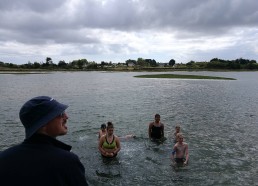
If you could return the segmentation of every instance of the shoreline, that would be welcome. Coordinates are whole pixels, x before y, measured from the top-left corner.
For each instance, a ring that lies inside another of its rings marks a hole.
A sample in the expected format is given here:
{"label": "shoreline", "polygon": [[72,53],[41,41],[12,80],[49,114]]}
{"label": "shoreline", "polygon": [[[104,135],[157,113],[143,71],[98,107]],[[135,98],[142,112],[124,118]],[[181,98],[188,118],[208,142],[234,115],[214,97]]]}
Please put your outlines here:
{"label": "shoreline", "polygon": [[257,72],[258,70],[243,69],[239,70],[227,69],[198,69],[182,68],[178,69],[174,68],[149,68],[135,69],[129,68],[131,69],[119,69],[115,68],[105,69],[10,69],[12,68],[5,69],[1,69],[0,67],[0,74],[49,74],[53,72],[88,72],[95,71],[114,72],[172,72],[185,71],[192,72],[196,71],[196,72],[200,71],[221,72]]}

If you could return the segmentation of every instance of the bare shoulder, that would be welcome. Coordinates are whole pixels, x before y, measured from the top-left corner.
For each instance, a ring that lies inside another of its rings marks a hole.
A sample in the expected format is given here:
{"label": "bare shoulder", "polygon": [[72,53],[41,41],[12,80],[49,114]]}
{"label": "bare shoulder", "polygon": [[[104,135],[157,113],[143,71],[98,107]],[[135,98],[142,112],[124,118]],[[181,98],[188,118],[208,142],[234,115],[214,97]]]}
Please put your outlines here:
{"label": "bare shoulder", "polygon": [[106,136],[107,135],[102,135],[99,140],[101,142],[102,140],[103,142],[105,138]]}
{"label": "bare shoulder", "polygon": [[174,148],[178,147],[178,143],[179,145],[178,141],[174,146]]}
{"label": "bare shoulder", "polygon": [[183,145],[186,147],[188,147],[188,144],[184,142]]}
{"label": "bare shoulder", "polygon": [[115,135],[114,136],[115,140],[118,141],[116,140],[120,141],[119,137]]}
{"label": "bare shoulder", "polygon": [[98,133],[101,137],[102,134],[102,131],[100,129]]}
{"label": "bare shoulder", "polygon": [[176,147],[176,143],[173,147],[174,150]]}

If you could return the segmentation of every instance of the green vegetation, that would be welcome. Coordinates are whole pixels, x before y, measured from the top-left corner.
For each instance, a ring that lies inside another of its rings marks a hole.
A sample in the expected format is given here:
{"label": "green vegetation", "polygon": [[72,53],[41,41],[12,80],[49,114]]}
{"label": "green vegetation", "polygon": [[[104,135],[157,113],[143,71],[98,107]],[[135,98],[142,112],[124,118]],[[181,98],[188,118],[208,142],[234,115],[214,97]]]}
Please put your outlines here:
{"label": "green vegetation", "polygon": [[44,71],[42,72],[39,71],[35,72],[27,71],[0,71],[0,74],[14,74],[18,75],[33,74],[50,74],[51,72]]}
{"label": "green vegetation", "polygon": [[222,80],[237,80],[233,78],[218,77],[212,76],[207,76],[193,75],[189,75],[173,74],[155,74],[153,75],[141,75],[135,76],[133,77],[142,78],[170,78],[187,79],[212,79],[219,80],[217,79]]}
{"label": "green vegetation", "polygon": [[187,70],[258,70],[258,65],[256,60],[252,60],[240,58],[235,60],[226,60],[215,58],[209,61],[199,62],[191,61],[187,63],[178,63],[173,59],[166,62],[157,62],[153,59],[148,59],[138,58],[137,60],[129,59],[124,62],[115,63],[102,61],[101,63],[97,63],[94,61],[89,61],[86,59],[80,59],[74,60],[68,63],[62,60],[55,64],[50,57],[46,57],[45,62],[39,62],[35,61],[34,63],[28,62],[27,64],[23,64],[19,65],[10,63],[0,62],[0,71],[67,71],[82,71],[95,70],[106,71],[164,71]]}

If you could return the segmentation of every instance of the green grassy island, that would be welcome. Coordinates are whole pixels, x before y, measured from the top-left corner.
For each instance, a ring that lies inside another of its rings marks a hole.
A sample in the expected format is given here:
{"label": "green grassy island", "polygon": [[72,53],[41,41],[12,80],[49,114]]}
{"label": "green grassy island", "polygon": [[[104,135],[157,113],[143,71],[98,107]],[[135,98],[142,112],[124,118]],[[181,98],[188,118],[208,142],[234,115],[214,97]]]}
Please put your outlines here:
{"label": "green grassy island", "polygon": [[194,75],[190,75],[174,74],[154,74],[152,75],[141,75],[135,76],[133,77],[142,78],[168,78],[185,79],[204,79],[221,80],[237,80],[233,78],[218,77],[214,76],[206,76]]}

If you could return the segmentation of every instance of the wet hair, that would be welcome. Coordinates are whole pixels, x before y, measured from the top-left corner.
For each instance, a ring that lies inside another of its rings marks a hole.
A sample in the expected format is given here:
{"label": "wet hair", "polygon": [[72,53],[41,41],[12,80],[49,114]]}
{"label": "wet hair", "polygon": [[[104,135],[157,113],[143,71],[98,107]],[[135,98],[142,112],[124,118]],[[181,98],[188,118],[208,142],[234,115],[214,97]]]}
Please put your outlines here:
{"label": "wet hair", "polygon": [[177,133],[176,138],[183,137],[183,134],[181,133]]}
{"label": "wet hair", "polygon": [[114,128],[113,123],[109,121],[108,123],[107,121],[107,129],[112,128]]}
{"label": "wet hair", "polygon": [[158,117],[160,117],[160,114],[155,114],[155,118]]}
{"label": "wet hair", "polygon": [[176,125],[175,128],[179,128],[180,129],[181,128],[180,125]]}
{"label": "wet hair", "polygon": [[105,129],[106,128],[106,124],[104,123],[102,124],[101,125],[101,129]]}

